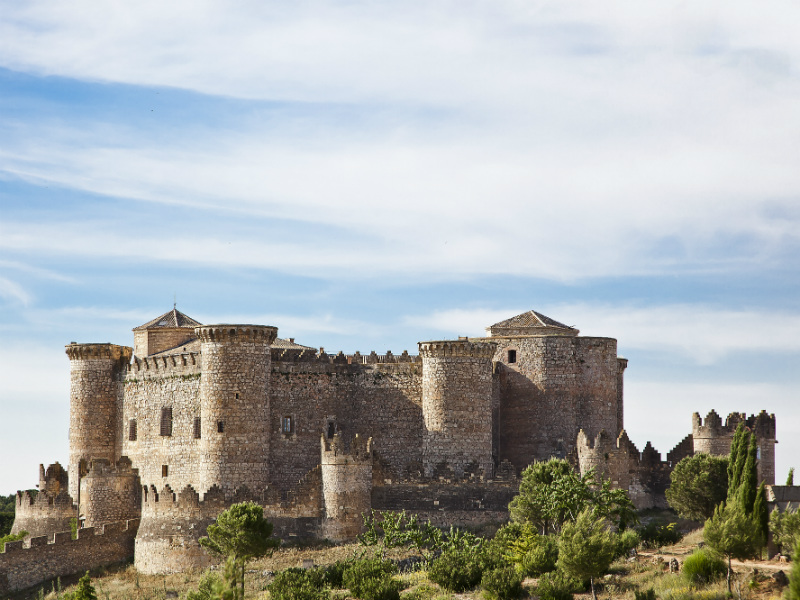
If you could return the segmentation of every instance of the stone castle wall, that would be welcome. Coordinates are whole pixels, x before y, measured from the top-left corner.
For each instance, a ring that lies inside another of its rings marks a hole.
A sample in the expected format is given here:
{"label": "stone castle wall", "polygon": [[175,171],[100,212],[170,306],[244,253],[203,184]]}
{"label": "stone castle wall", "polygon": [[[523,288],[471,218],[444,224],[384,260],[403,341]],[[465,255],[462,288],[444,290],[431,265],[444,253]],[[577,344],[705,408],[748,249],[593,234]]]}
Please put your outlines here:
{"label": "stone castle wall", "polygon": [[[320,434],[328,435],[330,428],[348,438],[358,432],[369,432],[373,439],[372,447],[388,478],[399,479],[408,468],[421,466],[422,431],[423,427],[421,391],[422,369],[420,362],[362,363],[334,362],[329,359],[291,360],[292,356],[285,356],[273,363],[270,383],[271,405],[270,429],[272,433],[270,463],[272,485],[283,491],[291,490],[305,474],[320,463],[318,451]],[[290,417],[292,428],[288,433],[282,430],[282,419]]]}
{"label": "stone castle wall", "polygon": [[[509,460],[519,472],[535,460],[546,460],[553,456],[564,458],[574,450],[578,432],[582,427],[591,438],[602,430],[618,432],[621,418],[621,391],[623,366],[618,362],[616,340],[609,338],[555,336],[551,337],[490,338],[498,344],[494,359],[497,363],[498,394],[501,399],[497,419],[497,443],[498,461]],[[509,362],[509,349],[515,352],[515,362]]]}
{"label": "stone castle wall", "polygon": [[584,475],[592,468],[597,477],[610,481],[613,487],[626,490],[632,502],[637,509],[659,508],[668,508],[664,494],[669,484],[669,478],[672,468],[670,464],[661,461],[661,456],[648,442],[641,454],[623,430],[617,438],[613,439],[602,429],[594,439],[589,438],[582,429],[577,437],[577,449],[580,471]]}
{"label": "stone castle wall", "polygon": [[[123,455],[128,456],[139,471],[139,476],[143,485],[154,485],[159,488],[168,482],[174,489],[182,489],[186,484],[197,484],[200,470],[199,457],[202,440],[195,438],[195,419],[200,418],[200,375],[198,366],[197,373],[176,374],[171,371],[142,370],[138,372],[132,369],[125,384],[124,403],[121,432]],[[168,435],[161,435],[162,413],[165,408],[171,409],[171,427]],[[131,421],[135,422],[135,439],[131,440]],[[166,478],[163,472],[166,465]]]}
{"label": "stone castle wall", "polygon": [[78,516],[78,511],[73,500],[65,490],[61,490],[58,494],[54,496],[44,492],[21,491],[16,493],[15,519],[11,530],[11,534],[16,534],[26,530],[30,536],[40,536],[60,531],[70,530],[70,521]]}
{"label": "stone castle wall", "polygon": [[19,541],[5,544],[5,552],[0,553],[0,596],[25,589],[47,580],[126,560],[132,557],[134,552],[134,539],[138,525],[137,520],[118,523],[110,523],[98,528],[87,528],[79,530],[77,539],[73,541],[70,531],[59,532],[49,536],[32,537],[28,542]]}
{"label": "stone castle wall", "polygon": [[173,328],[160,328],[145,330],[134,331],[134,354],[138,357],[144,357],[175,348],[190,341],[194,338],[194,333],[192,329],[183,327],[175,327]]}

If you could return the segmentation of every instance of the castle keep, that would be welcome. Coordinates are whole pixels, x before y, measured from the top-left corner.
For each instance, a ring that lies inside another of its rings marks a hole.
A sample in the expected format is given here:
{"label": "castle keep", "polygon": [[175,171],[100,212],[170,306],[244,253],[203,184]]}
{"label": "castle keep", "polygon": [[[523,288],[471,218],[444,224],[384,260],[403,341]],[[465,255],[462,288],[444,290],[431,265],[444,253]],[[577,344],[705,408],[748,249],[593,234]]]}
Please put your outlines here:
{"label": "castle keep", "polygon": [[[623,432],[623,374],[628,362],[618,356],[614,338],[580,337],[578,331],[532,310],[488,327],[486,337],[420,342],[418,354],[331,354],[279,337],[276,327],[256,325],[203,325],[175,309],[134,329],[134,348],[107,344],[70,344],[65,348],[71,365],[69,466],[65,471],[58,463],[40,471],[39,495],[18,493],[15,528],[41,537],[68,530],[70,519],[77,516],[84,528],[105,528],[106,543],[135,544],[135,566],[143,572],[171,572],[206,566],[211,560],[197,542],[219,512],[234,502],[251,499],[261,504],[280,537],[323,537],[338,541],[356,537],[365,511],[406,509],[438,524],[474,524],[507,518],[507,505],[517,490],[519,473],[530,463],[555,457],[570,458],[583,470],[593,468],[629,491],[638,507],[659,505],[673,462],[696,451],[728,453],[732,431],[743,415],[730,416],[725,426],[714,412],[702,423],[697,415],[692,434],[664,460],[648,445],[641,454]],[[774,476],[775,418],[764,413],[746,420],[761,440],[761,476],[770,484]],[[13,572],[3,582],[4,555],[0,555],[0,591],[20,588]]]}

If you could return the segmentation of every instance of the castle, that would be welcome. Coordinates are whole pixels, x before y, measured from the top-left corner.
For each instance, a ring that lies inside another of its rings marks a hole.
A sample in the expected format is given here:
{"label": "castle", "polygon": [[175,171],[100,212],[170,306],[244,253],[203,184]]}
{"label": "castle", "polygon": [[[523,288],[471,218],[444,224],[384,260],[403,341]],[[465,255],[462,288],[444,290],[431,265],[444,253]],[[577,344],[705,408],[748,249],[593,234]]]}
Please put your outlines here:
{"label": "castle", "polygon": [[[80,519],[80,542],[108,527],[104,543],[122,535],[142,573],[172,572],[207,566],[211,559],[196,541],[222,509],[245,498],[261,504],[280,538],[319,537],[337,541],[353,539],[360,531],[364,511],[405,509],[437,524],[473,525],[507,518],[507,505],[517,490],[519,473],[530,463],[552,457],[570,458],[583,471],[592,468],[628,491],[637,507],[660,506],[673,464],[696,451],[727,454],[735,425],[744,419],[759,438],[761,479],[774,483],[775,417],[732,414],[724,425],[713,411],[704,422],[695,414],[692,433],[663,460],[649,444],[641,454],[623,431],[623,377],[628,360],[618,357],[616,339],[579,336],[579,331],[532,310],[487,327],[486,337],[419,342],[419,354],[331,354],[278,337],[276,327],[256,325],[204,325],[174,309],[134,329],[134,346],[71,343],[65,347],[71,365],[69,466],[40,467],[38,496],[18,492],[15,531],[26,530],[32,535],[30,553],[55,532],[69,530],[70,519]],[[32,576],[14,574],[25,570],[7,563],[6,588],[17,589]],[[0,553],[0,592],[4,559]]]}

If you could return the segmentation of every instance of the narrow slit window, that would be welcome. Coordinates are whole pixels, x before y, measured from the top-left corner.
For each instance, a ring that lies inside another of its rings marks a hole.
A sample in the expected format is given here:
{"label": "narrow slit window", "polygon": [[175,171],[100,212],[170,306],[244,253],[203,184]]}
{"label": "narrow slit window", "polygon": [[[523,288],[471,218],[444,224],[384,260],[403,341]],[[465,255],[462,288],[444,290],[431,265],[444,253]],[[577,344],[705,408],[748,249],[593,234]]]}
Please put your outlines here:
{"label": "narrow slit window", "polygon": [[294,425],[292,416],[285,416],[282,418],[281,429],[283,434],[292,434],[294,430]]}
{"label": "narrow slit window", "polygon": [[160,435],[167,437],[172,436],[172,426],[173,422],[172,407],[163,407],[161,414]]}
{"label": "narrow slit window", "polygon": [[331,420],[329,420],[327,424],[327,438],[330,438],[329,439],[333,438],[336,432],[336,426],[335,421]]}
{"label": "narrow slit window", "polygon": [[162,465],[162,477],[168,477],[168,473],[169,469],[168,465]]}
{"label": "narrow slit window", "polygon": [[194,420],[194,424],[193,433],[194,439],[201,439],[201,418],[199,417],[195,417]]}
{"label": "narrow slit window", "polygon": [[509,364],[516,363],[517,361],[517,351],[512,349],[508,350],[508,362]]}
{"label": "narrow slit window", "polygon": [[224,431],[224,422],[222,421],[218,421],[217,424],[217,429],[218,433],[223,433]]}
{"label": "narrow slit window", "polygon": [[137,441],[137,423],[136,419],[129,419],[129,441]]}

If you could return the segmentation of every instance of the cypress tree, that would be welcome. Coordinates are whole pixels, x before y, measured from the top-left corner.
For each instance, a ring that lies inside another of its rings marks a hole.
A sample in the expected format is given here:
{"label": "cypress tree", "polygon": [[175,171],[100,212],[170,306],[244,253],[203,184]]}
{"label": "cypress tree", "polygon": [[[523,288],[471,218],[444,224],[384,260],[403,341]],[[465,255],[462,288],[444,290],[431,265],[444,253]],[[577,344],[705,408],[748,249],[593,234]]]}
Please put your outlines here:
{"label": "cypress tree", "polygon": [[757,441],[755,435],[749,435],[749,445],[746,452],[746,458],[740,476],[738,496],[742,507],[748,516],[752,514],[756,497],[758,483],[756,458],[757,454]]}
{"label": "cypress tree", "polygon": [[747,433],[744,428],[744,424],[740,422],[736,430],[732,440],[728,466],[728,499],[732,497],[734,491],[738,489],[741,470],[738,463],[743,445],[743,438]]}
{"label": "cypress tree", "polygon": [[789,470],[786,483],[786,486],[793,486],[794,484],[794,467],[791,467]]}
{"label": "cypress tree", "polygon": [[757,523],[760,525],[762,538],[765,545],[767,543],[769,531],[769,515],[767,507],[766,495],[764,482],[762,481],[757,490],[753,507],[753,516]]}

